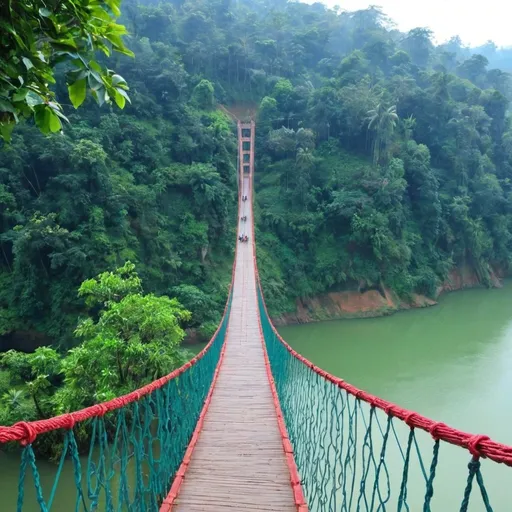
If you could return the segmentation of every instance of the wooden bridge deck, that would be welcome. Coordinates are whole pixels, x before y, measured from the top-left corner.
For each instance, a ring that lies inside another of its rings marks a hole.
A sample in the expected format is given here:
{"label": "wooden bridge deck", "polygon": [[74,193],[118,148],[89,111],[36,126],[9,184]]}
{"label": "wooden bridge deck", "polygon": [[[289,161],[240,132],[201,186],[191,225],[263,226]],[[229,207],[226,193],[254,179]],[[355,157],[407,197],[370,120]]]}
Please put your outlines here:
{"label": "wooden bridge deck", "polygon": [[296,511],[295,505],[276,415],[265,367],[258,318],[255,274],[253,263],[251,192],[249,178],[244,178],[243,194],[248,196],[248,201],[242,203],[241,216],[247,215],[247,222],[240,222],[239,232],[249,235],[249,243],[239,243],[234,281],[232,309],[230,315],[225,355],[209,408],[189,466],[173,509],[182,512],[215,511]]}

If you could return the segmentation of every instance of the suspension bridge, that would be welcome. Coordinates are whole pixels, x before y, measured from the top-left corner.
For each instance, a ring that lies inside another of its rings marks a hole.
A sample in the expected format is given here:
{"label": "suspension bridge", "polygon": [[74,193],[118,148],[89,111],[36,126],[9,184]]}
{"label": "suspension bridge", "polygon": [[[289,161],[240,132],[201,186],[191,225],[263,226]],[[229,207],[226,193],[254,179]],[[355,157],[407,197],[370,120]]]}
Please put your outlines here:
{"label": "suspension bridge", "polygon": [[[373,396],[318,368],[295,351],[278,335],[267,312],[258,274],[253,216],[253,195],[255,124],[238,122],[239,154],[239,187],[238,234],[248,236],[248,242],[237,242],[230,292],[221,323],[209,344],[192,360],[174,372],[132,393],[92,407],[46,420],[0,427],[0,443],[5,448],[21,445],[16,510],[65,511],[270,511],[405,511],[492,510],[493,494],[489,492],[483,469],[512,466],[512,447],[495,442],[486,436],[465,433]],[[52,483],[42,483],[36,452],[38,443],[45,441],[62,447]],[[61,501],[63,471],[72,471],[74,484],[72,503]],[[443,452],[449,448],[458,454],[443,467]],[[445,492],[436,496],[435,490],[444,483]]]}

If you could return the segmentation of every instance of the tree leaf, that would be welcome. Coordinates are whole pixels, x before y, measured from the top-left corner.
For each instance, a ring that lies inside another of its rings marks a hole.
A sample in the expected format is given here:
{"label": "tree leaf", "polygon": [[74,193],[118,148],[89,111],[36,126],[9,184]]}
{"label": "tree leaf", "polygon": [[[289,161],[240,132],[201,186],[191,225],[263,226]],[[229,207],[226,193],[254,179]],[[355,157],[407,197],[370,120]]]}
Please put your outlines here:
{"label": "tree leaf", "polygon": [[119,90],[115,90],[115,92],[114,99],[117,105],[120,109],[123,109],[125,105],[125,99],[119,92]]}
{"label": "tree leaf", "polygon": [[49,102],[48,105],[50,107],[54,114],[55,114],[62,119],[67,122],[69,122],[68,118],[63,114],[61,109],[61,105],[55,102]]}
{"label": "tree leaf", "polygon": [[57,109],[53,109],[54,113],[58,116],[64,121],[69,123],[69,119],[62,113],[63,112]]}
{"label": "tree leaf", "polygon": [[54,84],[57,82],[51,73],[52,72],[43,72],[42,74],[41,72],[41,77],[49,83]]}
{"label": "tree leaf", "polygon": [[89,87],[96,90],[99,88],[104,86],[103,79],[101,74],[91,69],[88,76]]}
{"label": "tree leaf", "polygon": [[76,109],[83,103],[86,97],[86,78],[81,79],[76,81],[72,84],[68,85],[68,89],[69,97],[73,105]]}
{"label": "tree leaf", "polygon": [[124,90],[120,88],[116,88],[116,92],[122,95],[125,99],[127,101],[131,104],[131,101],[128,95],[125,90]]}
{"label": "tree leaf", "polygon": [[69,51],[70,48],[76,51],[78,48],[76,43],[73,39],[69,38],[67,39],[59,39],[58,42],[52,42],[51,46],[56,50],[63,51]]}
{"label": "tree leaf", "polygon": [[49,117],[49,128],[52,133],[58,132],[62,129],[62,125],[60,120],[59,118],[51,108],[47,108],[47,110],[49,114],[48,119]]}
{"label": "tree leaf", "polygon": [[52,13],[49,9],[45,8],[40,8],[39,10],[39,14],[44,17],[50,17]]}
{"label": "tree leaf", "polygon": [[102,74],[102,68],[96,61],[92,60],[90,61],[89,62],[89,67],[98,73]]}
{"label": "tree leaf", "polygon": [[124,47],[116,47],[115,50],[116,52],[120,53],[129,57],[134,57],[135,55],[132,51],[127,48],[123,46]]}
{"label": "tree leaf", "polygon": [[106,23],[111,23],[112,19],[111,17],[105,10],[98,6],[96,6],[91,9],[91,12],[92,16],[96,18],[108,22]]}
{"label": "tree leaf", "polygon": [[106,92],[104,87],[99,87],[96,89],[92,89],[91,92],[92,95],[97,102],[99,106],[102,106],[105,102],[105,98]]}
{"label": "tree leaf", "polygon": [[126,84],[126,82],[124,78],[117,74],[114,74],[112,77],[112,83],[113,85]]}
{"label": "tree leaf", "polygon": [[108,57],[111,55],[110,48],[106,45],[100,42],[96,42],[95,44],[95,48],[100,50]]}
{"label": "tree leaf", "polygon": [[35,122],[38,127],[43,134],[47,134],[50,133],[50,120],[49,115],[50,109],[48,109],[43,105],[37,105],[36,107],[34,116]]}
{"label": "tree leaf", "polygon": [[34,67],[34,66],[31,60],[25,57],[22,57],[22,60],[26,67],[28,71],[29,70]]}
{"label": "tree leaf", "polygon": [[35,106],[43,104],[44,102],[43,98],[42,98],[38,95],[32,91],[29,91],[26,97],[26,102],[29,107],[35,107]]}
{"label": "tree leaf", "polygon": [[0,112],[8,112],[13,113],[16,111],[11,103],[11,102],[5,99],[0,98]]}
{"label": "tree leaf", "polygon": [[29,90],[25,88],[21,88],[13,95],[12,100],[12,101],[16,102],[25,100],[26,97],[29,92]]}
{"label": "tree leaf", "polygon": [[120,11],[120,1],[118,0],[105,0],[105,2],[109,7],[113,13],[116,17],[120,16],[121,12]]}
{"label": "tree leaf", "polygon": [[4,123],[0,123],[0,132],[1,136],[6,142],[10,142],[11,138],[11,135],[14,128],[15,124],[14,122]]}

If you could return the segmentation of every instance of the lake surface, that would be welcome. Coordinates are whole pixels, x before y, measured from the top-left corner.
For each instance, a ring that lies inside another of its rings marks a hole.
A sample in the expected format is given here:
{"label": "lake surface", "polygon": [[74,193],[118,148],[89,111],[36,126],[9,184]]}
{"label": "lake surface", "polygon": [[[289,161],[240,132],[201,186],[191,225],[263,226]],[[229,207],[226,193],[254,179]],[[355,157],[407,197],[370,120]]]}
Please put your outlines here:
{"label": "lake surface", "polygon": [[[292,347],[319,366],[355,385],[383,398],[464,431],[487,435],[497,441],[512,445],[512,282],[507,281],[502,289],[487,290],[479,289],[462,291],[442,296],[437,306],[425,309],[401,312],[388,317],[369,319],[335,321],[284,327],[279,330]],[[512,469],[484,461],[484,477],[494,510],[512,510]],[[460,458],[462,449],[442,446],[447,458],[439,458],[449,470],[445,475],[446,482],[436,489],[439,510],[458,510],[451,488],[454,472],[466,477],[467,452]],[[470,510],[485,510],[480,499],[471,499]]]}

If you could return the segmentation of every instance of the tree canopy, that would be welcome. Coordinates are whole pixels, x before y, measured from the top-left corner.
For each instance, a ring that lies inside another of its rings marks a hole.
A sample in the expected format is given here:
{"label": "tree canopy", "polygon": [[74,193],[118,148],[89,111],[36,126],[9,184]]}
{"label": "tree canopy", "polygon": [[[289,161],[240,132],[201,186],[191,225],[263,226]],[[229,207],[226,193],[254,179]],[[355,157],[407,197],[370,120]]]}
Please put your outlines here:
{"label": "tree canopy", "polygon": [[99,51],[108,56],[114,51],[127,55],[134,55],[125,45],[121,37],[127,33],[125,27],[114,21],[120,14],[120,0],[110,0],[87,2],[76,0],[37,0],[27,1],[5,0],[0,7],[0,44],[2,48],[0,59],[0,135],[8,140],[15,124],[23,118],[33,117],[36,124],[44,134],[61,131],[63,121],[67,121],[61,105],[57,100],[52,86],[56,83],[55,66],[65,67],[69,99],[76,109],[85,101],[87,89],[100,105],[113,100],[122,109],[128,99],[126,82],[120,75],[100,64],[94,52]]}

